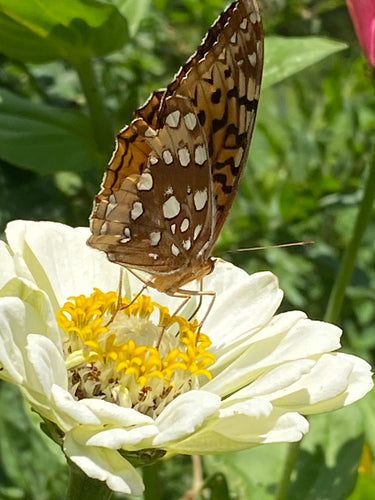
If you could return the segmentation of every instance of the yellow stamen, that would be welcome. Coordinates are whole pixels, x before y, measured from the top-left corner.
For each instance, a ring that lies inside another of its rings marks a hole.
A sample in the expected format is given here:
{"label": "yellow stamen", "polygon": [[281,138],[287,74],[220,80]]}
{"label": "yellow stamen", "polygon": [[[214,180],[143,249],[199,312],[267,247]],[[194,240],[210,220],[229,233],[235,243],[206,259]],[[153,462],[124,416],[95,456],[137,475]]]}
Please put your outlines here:
{"label": "yellow stamen", "polygon": [[[183,381],[199,375],[212,376],[207,367],[214,362],[215,356],[208,351],[211,344],[209,337],[198,330],[198,320],[189,321],[182,316],[170,314],[168,308],[152,301],[149,296],[141,295],[132,300],[123,297],[121,309],[116,312],[118,305],[118,295],[114,292],[103,292],[95,288],[93,293],[88,297],[82,295],[70,298],[57,314],[58,325],[67,333],[68,339],[65,343],[66,361],[67,367],[72,373],[72,387],[77,387],[79,378],[81,384],[91,384],[98,379],[101,385],[94,390],[100,394],[106,394],[106,384],[118,384],[112,393],[127,394],[136,383],[137,390],[144,400],[157,380],[162,381],[162,394],[169,395],[175,387],[177,376],[179,386],[183,386]],[[173,334],[168,334],[169,328],[173,325]],[[157,310],[159,315],[150,317]]]}

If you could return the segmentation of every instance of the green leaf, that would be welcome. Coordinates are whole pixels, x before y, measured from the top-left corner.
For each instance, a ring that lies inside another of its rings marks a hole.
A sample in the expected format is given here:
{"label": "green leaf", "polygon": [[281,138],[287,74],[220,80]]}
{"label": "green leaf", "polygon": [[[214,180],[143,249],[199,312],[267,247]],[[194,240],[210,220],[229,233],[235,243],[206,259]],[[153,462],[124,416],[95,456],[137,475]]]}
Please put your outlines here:
{"label": "green leaf", "polygon": [[205,468],[209,474],[215,474],[219,473],[225,476],[227,479],[230,491],[234,496],[240,500],[274,500],[274,496],[281,473],[282,466],[286,451],[286,444],[271,444],[239,452],[208,456],[204,460]]}
{"label": "green leaf", "polygon": [[[64,456],[60,449],[37,428],[40,422],[39,418],[35,413],[28,415],[24,407],[22,398],[18,389],[10,384],[0,381],[0,406],[2,410],[0,414],[0,462],[1,466],[0,481],[0,498],[33,498],[38,500],[63,499],[67,480],[67,469]],[[10,497],[9,493],[16,496]]]}
{"label": "green leaf", "polygon": [[302,37],[298,38],[273,36],[265,38],[265,55],[264,70],[262,86],[264,88],[279,82],[292,75],[318,62],[336,52],[343,50],[348,47],[345,43],[317,37]]}
{"label": "green leaf", "polygon": [[210,488],[210,493],[209,500],[231,500],[231,496],[228,487],[227,481],[225,475],[220,473],[216,473],[209,478],[205,483],[204,488]]}
{"label": "green leaf", "polygon": [[375,478],[363,475],[359,475],[355,488],[352,494],[348,498],[348,500],[373,500],[375,497]]}
{"label": "green leaf", "polygon": [[121,14],[127,19],[129,28],[129,32],[132,37],[134,37],[138,30],[139,26],[143,19],[149,11],[150,5],[150,0],[113,0],[113,4],[117,7]]}
{"label": "green leaf", "polygon": [[0,52],[11,58],[26,62],[41,63],[63,58],[73,61],[93,56],[101,56],[121,48],[127,39],[127,22],[115,6],[94,0],[44,0],[0,0]]}
{"label": "green leaf", "polygon": [[84,115],[74,110],[61,110],[44,105],[34,103],[16,96],[4,89],[0,89],[0,157],[12,164],[41,173],[54,173],[61,170],[84,171],[99,165],[99,158],[92,135],[90,120]]}
{"label": "green leaf", "polygon": [[364,417],[359,405],[357,404],[332,413],[315,416],[311,418],[311,431],[303,441],[296,469],[296,475],[288,496],[288,500],[298,500],[302,497],[306,500],[316,500],[320,499],[339,500],[346,498],[353,488],[356,482],[358,466],[361,458],[364,440]]}

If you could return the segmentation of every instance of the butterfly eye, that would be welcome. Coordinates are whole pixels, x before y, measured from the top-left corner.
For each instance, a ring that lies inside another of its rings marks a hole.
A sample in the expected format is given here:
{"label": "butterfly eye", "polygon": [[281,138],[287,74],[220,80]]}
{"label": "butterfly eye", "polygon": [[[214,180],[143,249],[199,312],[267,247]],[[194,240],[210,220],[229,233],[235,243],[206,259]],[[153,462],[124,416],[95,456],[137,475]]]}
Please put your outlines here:
{"label": "butterfly eye", "polygon": [[211,27],[201,45],[165,90],[153,93],[144,106],[137,110],[135,120],[117,136],[117,147],[109,165],[101,190],[95,200],[91,218],[92,235],[87,243],[93,247],[106,252],[110,260],[123,265],[134,272],[140,271],[148,274],[147,284],[167,293],[176,295],[187,282],[201,278],[213,269],[212,251],[236,194],[240,177],[246,162],[255,120],[260,91],[263,62],[263,30],[256,0],[238,0],[233,2]]}

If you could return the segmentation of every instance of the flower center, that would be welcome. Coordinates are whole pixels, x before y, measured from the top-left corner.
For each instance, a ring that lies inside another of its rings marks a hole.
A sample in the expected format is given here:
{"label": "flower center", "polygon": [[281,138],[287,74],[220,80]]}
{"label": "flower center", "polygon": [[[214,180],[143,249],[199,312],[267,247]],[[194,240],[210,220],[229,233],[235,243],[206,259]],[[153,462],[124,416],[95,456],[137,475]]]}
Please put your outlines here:
{"label": "flower center", "polygon": [[125,407],[131,407],[151,416],[157,416],[168,403],[180,394],[200,386],[199,380],[203,376],[211,378],[211,374],[207,367],[215,361],[215,356],[207,350],[211,344],[209,337],[198,330],[198,320],[189,321],[185,317],[175,314],[170,314],[168,308],[152,301],[149,296],[141,295],[132,300],[122,297],[122,306],[118,308],[118,295],[114,292],[105,293],[97,289],[89,297],[82,295],[70,298],[57,313],[58,324],[67,334],[63,344],[69,379],[69,389],[77,399],[98,397]]}

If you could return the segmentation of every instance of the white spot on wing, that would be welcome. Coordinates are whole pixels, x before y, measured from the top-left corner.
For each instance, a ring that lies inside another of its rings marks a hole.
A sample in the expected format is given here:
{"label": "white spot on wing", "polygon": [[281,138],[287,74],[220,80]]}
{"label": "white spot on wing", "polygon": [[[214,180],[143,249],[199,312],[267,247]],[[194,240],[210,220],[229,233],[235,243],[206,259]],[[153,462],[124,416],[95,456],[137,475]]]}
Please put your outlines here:
{"label": "white spot on wing", "polygon": [[100,230],[100,234],[106,234],[107,232],[107,222],[104,222],[101,227]]}
{"label": "white spot on wing", "polygon": [[170,228],[171,229],[171,233],[174,234],[176,233],[176,224],[172,224]]}
{"label": "white spot on wing", "polygon": [[183,234],[183,232],[187,231],[188,227],[189,229],[190,222],[188,218],[184,218],[182,222],[181,221],[180,230]]}
{"label": "white spot on wing", "polygon": [[154,164],[158,163],[159,159],[155,156],[154,155],[150,155],[149,160],[152,165],[156,165]]}
{"label": "white spot on wing", "polygon": [[155,137],[156,135],[156,131],[149,127],[148,127],[145,132],[145,137]]}
{"label": "white spot on wing", "polygon": [[182,244],[185,250],[189,250],[191,247],[191,242],[190,238],[186,240],[183,240]]}
{"label": "white spot on wing", "polygon": [[165,218],[168,219],[172,219],[176,217],[180,212],[181,207],[179,202],[178,201],[175,196],[171,196],[169,199],[164,202],[163,207],[163,213]]}
{"label": "white spot on wing", "polygon": [[240,165],[243,155],[244,151],[242,147],[240,147],[237,151],[234,158],[234,161],[236,168]]}
{"label": "white spot on wing", "polygon": [[152,189],[153,185],[153,179],[152,175],[148,172],[145,172],[145,173],[141,175],[139,180],[137,184],[137,189],[140,191],[149,191]]}
{"label": "white spot on wing", "polygon": [[246,30],[248,21],[247,22],[247,18],[244,18],[240,25],[240,27],[242,30]]}
{"label": "white spot on wing", "polygon": [[221,61],[225,61],[226,59],[226,49],[225,47],[218,57],[218,60]]}
{"label": "white spot on wing", "polygon": [[184,117],[185,124],[188,129],[192,131],[195,127],[197,123],[197,119],[195,115],[196,114],[189,112],[191,113],[186,114]]}
{"label": "white spot on wing", "polygon": [[180,112],[179,110],[175,110],[168,115],[166,119],[166,124],[170,126],[172,128],[177,128],[179,124],[180,118]]}
{"label": "white spot on wing", "polygon": [[161,235],[160,231],[150,232],[150,245],[153,246],[157,246],[159,243],[161,239]]}
{"label": "white spot on wing", "polygon": [[167,149],[163,151],[163,158],[166,164],[168,165],[172,163],[173,163],[173,158],[171,152]]}
{"label": "white spot on wing", "polygon": [[248,55],[248,58],[250,63],[254,68],[256,64],[257,57],[255,52],[252,52],[254,53]]}
{"label": "white spot on wing", "polygon": [[108,203],[106,210],[106,217],[108,217],[108,216],[117,205],[117,202],[115,197],[114,194],[112,194],[109,196]]}
{"label": "white spot on wing", "polygon": [[178,153],[179,161],[182,167],[186,167],[190,162],[190,154],[187,147],[184,147],[180,149],[179,148]]}
{"label": "white spot on wing", "polygon": [[230,42],[233,44],[235,44],[237,40],[237,33],[235,32],[230,39]]}
{"label": "white spot on wing", "polygon": [[159,255],[158,257],[158,254],[152,253],[147,254],[149,255],[149,257],[154,259],[154,260],[158,259]]}
{"label": "white spot on wing", "polygon": [[194,205],[197,211],[198,211],[202,210],[205,206],[207,202],[208,198],[207,188],[205,188],[205,189],[201,191],[197,190],[194,194],[193,201],[194,201]]}
{"label": "white spot on wing", "polygon": [[254,12],[253,11],[250,15],[250,19],[251,23],[255,24],[258,20],[258,17],[256,13]]}
{"label": "white spot on wing", "polygon": [[142,203],[139,201],[137,201],[133,203],[133,205],[132,209],[130,213],[131,219],[134,220],[138,219],[143,213],[144,211]]}
{"label": "white spot on wing", "polygon": [[176,245],[174,244],[172,244],[171,247],[171,251],[173,255],[178,256],[180,252],[180,251]]}
{"label": "white spot on wing", "polygon": [[125,237],[120,240],[120,243],[126,243],[130,241],[131,239],[131,233],[129,228],[127,227],[126,227],[123,232],[123,233]]}
{"label": "white spot on wing", "polygon": [[203,164],[207,159],[207,152],[205,146],[201,145],[197,145],[195,149],[195,163],[197,163],[199,165],[203,165]]}
{"label": "white spot on wing", "polygon": [[196,240],[201,232],[202,228],[202,226],[203,225],[199,224],[195,227],[193,237],[194,241]]}

